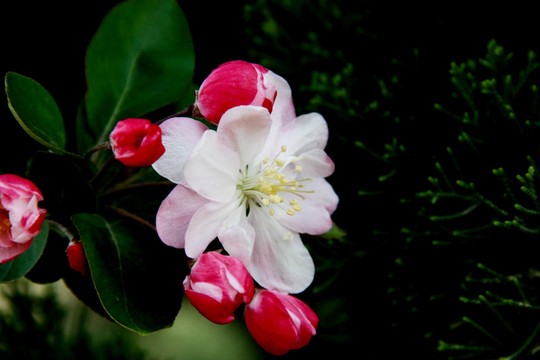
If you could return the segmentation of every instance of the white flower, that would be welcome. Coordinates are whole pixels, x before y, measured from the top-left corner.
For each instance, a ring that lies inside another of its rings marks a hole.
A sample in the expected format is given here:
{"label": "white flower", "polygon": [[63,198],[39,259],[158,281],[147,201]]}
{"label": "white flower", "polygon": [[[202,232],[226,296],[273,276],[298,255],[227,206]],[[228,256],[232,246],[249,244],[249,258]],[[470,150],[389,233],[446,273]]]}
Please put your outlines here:
{"label": "white flower", "polygon": [[189,257],[196,258],[201,255],[211,241],[217,237],[227,252],[242,261],[256,281],[265,288],[288,293],[302,292],[312,281],[314,274],[313,261],[298,233],[322,234],[332,227],[331,215],[338,203],[338,197],[325,179],[334,171],[334,164],[324,151],[328,136],[328,129],[323,117],[315,113],[304,115],[286,122],[278,117],[271,117],[266,108],[254,106],[238,106],[229,110],[224,114],[216,131],[208,129],[200,122],[187,118],[172,118],[162,124],[162,137],[166,152],[153,166],[159,174],[178,184],[163,202],[158,212],[156,222],[158,234],[165,244],[184,249]]}

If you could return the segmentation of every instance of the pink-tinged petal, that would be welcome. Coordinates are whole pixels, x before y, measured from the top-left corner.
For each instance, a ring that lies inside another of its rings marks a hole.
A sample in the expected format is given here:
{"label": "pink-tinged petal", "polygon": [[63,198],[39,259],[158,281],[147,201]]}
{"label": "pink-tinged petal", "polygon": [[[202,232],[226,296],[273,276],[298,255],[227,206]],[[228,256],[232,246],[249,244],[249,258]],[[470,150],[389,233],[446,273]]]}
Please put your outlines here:
{"label": "pink-tinged petal", "polygon": [[238,181],[240,165],[239,155],[223,143],[215,131],[206,131],[191,153],[184,166],[184,173],[185,179],[190,188],[209,200],[220,202],[224,202],[231,201],[235,193]]}
{"label": "pink-tinged petal", "polygon": [[66,251],[68,258],[68,262],[71,269],[76,271],[85,276],[88,273],[89,269],[84,249],[82,242],[78,241],[72,241],[67,248]]}
{"label": "pink-tinged petal", "polygon": [[294,156],[287,159],[290,163],[289,165],[291,173],[294,175],[294,169],[298,166],[300,167],[301,171],[294,176],[296,179],[305,178],[310,178],[317,177],[322,178],[330,176],[334,172],[335,166],[333,162],[323,149],[312,149],[305,152],[298,156]]}
{"label": "pink-tinged petal", "polygon": [[165,199],[160,206],[156,218],[156,226],[159,237],[167,245],[177,248],[185,248],[185,238],[187,229],[192,218],[196,211],[200,209],[208,201],[193,191],[181,185],[177,185]]}
{"label": "pink-tinged petal", "polygon": [[164,153],[165,149],[161,141],[161,130],[159,126],[151,123],[148,119],[129,118],[118,122],[110,135],[110,142],[115,158],[127,166],[142,167],[149,166],[159,158]]}
{"label": "pink-tinged petal", "polygon": [[2,202],[7,208],[9,199],[25,198],[29,198],[35,195],[39,201],[43,200],[43,196],[37,186],[30,181],[17,175],[11,174],[4,174],[0,176],[0,194],[2,194]]}
{"label": "pink-tinged petal", "polygon": [[276,87],[268,76],[270,74],[269,70],[258,64],[254,64],[239,60],[227,62],[214,69],[208,77],[202,83],[197,96],[196,103],[197,110],[207,119],[214,124],[220,123],[222,117],[225,112],[233,107],[245,105],[253,105],[263,107],[272,112],[273,106],[277,96]]}
{"label": "pink-tinged petal", "polygon": [[265,288],[287,293],[298,293],[306,289],[311,283],[314,277],[314,263],[308,251],[302,242],[298,233],[291,231],[280,224],[264,209],[253,207],[250,211],[248,219],[255,229],[256,237],[251,262],[247,267],[255,280]]}
{"label": "pink-tinged petal", "polygon": [[186,288],[185,293],[190,302],[194,305],[201,314],[211,321],[217,324],[226,324],[234,321],[235,317],[233,312],[226,308],[220,305],[219,301],[203,293]]}
{"label": "pink-tinged petal", "polygon": [[253,106],[238,106],[227,111],[223,116],[217,131],[220,142],[239,155],[240,159],[240,165],[251,164],[257,156],[259,156],[268,138],[272,124],[272,120],[268,112],[265,108]]}
{"label": "pink-tinged petal", "polygon": [[240,260],[244,265],[248,266],[250,263],[255,240],[255,230],[252,225],[248,222],[246,215],[246,211],[244,206],[238,206],[224,222],[219,230],[218,237],[225,250],[232,256]]}
{"label": "pink-tinged petal", "polygon": [[287,124],[295,119],[296,115],[291,89],[287,81],[282,77],[269,70],[265,75],[265,80],[274,85],[277,92],[277,95],[273,105],[271,115],[274,120],[279,120],[283,124]]}
{"label": "pink-tinged petal", "polygon": [[33,241],[28,241],[25,243],[20,244],[18,243],[12,243],[12,245],[8,247],[4,247],[0,246],[0,264],[8,262],[14,259],[21,254],[27,250],[30,246],[32,242]]}
{"label": "pink-tinged petal", "polygon": [[38,207],[38,199],[35,195],[28,199],[19,199],[13,202],[12,205],[18,204],[10,211],[11,233],[13,242],[20,243],[24,243],[32,239],[39,234],[41,227],[46,215],[46,210]]}
{"label": "pink-tinged petal", "polygon": [[245,318],[247,327],[250,333],[258,344],[266,351],[275,355],[282,355],[291,350],[298,349],[307,345],[311,338],[316,334],[316,330],[319,321],[317,315],[304,303],[300,300],[290,295],[267,290],[258,290],[251,303],[246,306],[245,313]]}
{"label": "pink-tinged petal", "polygon": [[285,127],[283,131],[284,140],[287,145],[289,154],[299,155],[307,151],[314,149],[325,149],[327,142],[329,133],[327,124],[324,118],[319,113],[311,113],[309,114],[301,115],[294,121],[288,123]]}
{"label": "pink-tinged petal", "polygon": [[199,121],[194,120],[190,118],[172,118],[167,120],[160,125],[162,132],[162,142],[165,148],[165,153],[152,165],[156,172],[162,176],[177,184],[185,184],[183,169],[184,165],[192,150],[208,127]]}
{"label": "pink-tinged petal", "polygon": [[251,301],[254,294],[254,284],[252,279],[245,266],[237,259],[231,256],[223,255],[216,252],[205,252],[196,261],[192,267],[190,276],[187,276],[183,283],[188,298],[198,311],[210,320],[216,323],[221,324],[227,323],[234,320],[234,312],[242,303]]}
{"label": "pink-tinged petal", "polygon": [[205,250],[212,240],[213,240],[217,237],[219,230],[223,223],[229,216],[231,212],[237,205],[233,203],[208,202],[198,210],[196,211],[191,220],[187,229],[185,240],[185,251],[187,256],[194,259],[198,258]]}
{"label": "pink-tinged petal", "polygon": [[295,212],[292,216],[287,214],[283,211],[276,211],[274,216],[276,220],[284,226],[292,231],[314,235],[322,234],[328,231],[332,227],[332,223],[331,215],[337,207],[339,199],[333,189],[328,182],[320,178],[316,178],[305,183],[307,189],[314,191],[312,194],[308,194],[303,200],[292,194],[285,195],[286,203],[296,198],[302,210]]}

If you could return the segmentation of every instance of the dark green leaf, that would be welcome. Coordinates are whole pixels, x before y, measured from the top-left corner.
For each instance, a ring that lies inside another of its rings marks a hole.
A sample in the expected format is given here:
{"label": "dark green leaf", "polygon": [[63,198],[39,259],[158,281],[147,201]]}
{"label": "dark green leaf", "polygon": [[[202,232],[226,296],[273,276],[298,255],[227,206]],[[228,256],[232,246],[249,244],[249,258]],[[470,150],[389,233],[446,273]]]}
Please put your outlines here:
{"label": "dark green leaf", "polygon": [[7,95],[9,108],[23,129],[34,139],[48,148],[56,151],[65,152],[66,140],[64,125],[61,113],[55,101],[45,88],[32,79],[14,72],[8,72],[5,78],[6,93]]}
{"label": "dark green leaf", "polygon": [[129,0],[112,9],[105,18],[88,47],[86,61],[86,70],[88,90],[86,96],[86,117],[78,116],[78,140],[81,152],[97,144],[106,141],[117,121],[130,117],[139,117],[159,108],[179,100],[186,88],[190,86],[194,68],[194,50],[188,25],[183,13],[175,0]]}
{"label": "dark green leaf", "polygon": [[186,274],[186,268],[182,252],[164,245],[154,232],[131,220],[103,216],[95,214],[77,214],[72,217],[85,248],[94,284],[102,304],[110,317],[123,326],[140,334],[147,334],[171,326],[180,308],[183,295],[182,281]]}
{"label": "dark green leaf", "polygon": [[49,229],[47,222],[44,222],[40,232],[33,240],[32,245],[23,253],[9,262],[0,265],[0,282],[5,282],[16,279],[23,276],[32,269],[40,257],[45,247],[47,241]]}

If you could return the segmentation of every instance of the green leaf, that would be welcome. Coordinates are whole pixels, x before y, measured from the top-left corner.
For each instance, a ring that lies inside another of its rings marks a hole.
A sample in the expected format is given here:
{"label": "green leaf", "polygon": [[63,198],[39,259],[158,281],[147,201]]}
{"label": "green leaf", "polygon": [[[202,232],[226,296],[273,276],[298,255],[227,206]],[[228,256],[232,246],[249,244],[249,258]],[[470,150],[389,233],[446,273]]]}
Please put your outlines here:
{"label": "green leaf", "polygon": [[32,269],[40,257],[46,245],[49,230],[48,223],[45,221],[42,226],[39,234],[34,238],[31,246],[23,253],[14,259],[6,263],[0,265],[0,282],[5,282],[13,280],[23,276]]}
{"label": "green leaf", "polygon": [[121,325],[140,334],[147,334],[171,326],[180,308],[183,295],[182,282],[187,272],[182,252],[163,244],[154,232],[131,220],[103,216],[96,214],[75,214],[73,219],[86,251],[93,281],[102,304],[111,318]]}
{"label": "green leaf", "polygon": [[190,86],[194,68],[194,51],[188,24],[180,8],[175,0],[129,0],[113,8],[105,18],[87,49],[86,62],[87,89],[86,100],[86,116],[78,116],[78,143],[82,152],[97,144],[106,141],[110,133],[118,121],[130,117],[139,117],[159,108],[179,100],[186,88]]}
{"label": "green leaf", "polygon": [[56,151],[65,152],[66,140],[64,125],[61,113],[55,101],[48,91],[37,82],[31,78],[12,72],[8,72],[5,78],[5,87],[8,101],[8,105],[15,118],[26,132],[34,139],[48,148]]}

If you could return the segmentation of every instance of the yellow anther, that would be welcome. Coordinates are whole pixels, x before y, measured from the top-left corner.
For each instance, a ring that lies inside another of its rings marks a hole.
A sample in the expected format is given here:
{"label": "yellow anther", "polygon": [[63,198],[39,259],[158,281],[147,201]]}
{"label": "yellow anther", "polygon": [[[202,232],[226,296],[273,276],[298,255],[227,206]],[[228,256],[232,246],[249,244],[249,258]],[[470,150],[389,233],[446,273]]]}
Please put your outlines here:
{"label": "yellow anther", "polygon": [[274,208],[270,208],[269,211],[270,216],[273,216],[275,212]]}
{"label": "yellow anther", "polygon": [[275,162],[278,167],[283,167],[284,165],[284,161],[279,159],[276,159]]}
{"label": "yellow anther", "polygon": [[294,199],[289,202],[290,205],[294,205],[298,204],[298,200],[296,199]]}
{"label": "yellow anther", "polygon": [[290,208],[289,207],[286,211],[287,214],[291,216],[294,215],[295,212],[294,209]]}
{"label": "yellow anther", "polygon": [[294,210],[297,211],[297,212],[302,210],[301,206],[299,204],[295,204],[293,207]]}
{"label": "yellow anther", "polygon": [[284,152],[288,151],[287,150],[287,146],[286,145],[282,145],[281,147],[281,151]]}
{"label": "yellow anther", "polygon": [[295,167],[295,171],[300,172],[303,170],[303,167],[299,165],[296,165]]}
{"label": "yellow anther", "polygon": [[265,157],[262,162],[264,163],[262,164],[267,164],[267,163],[269,160],[269,158],[267,157]]}
{"label": "yellow anther", "polygon": [[267,198],[262,199],[261,201],[264,206],[268,206],[270,204],[270,200]]}

